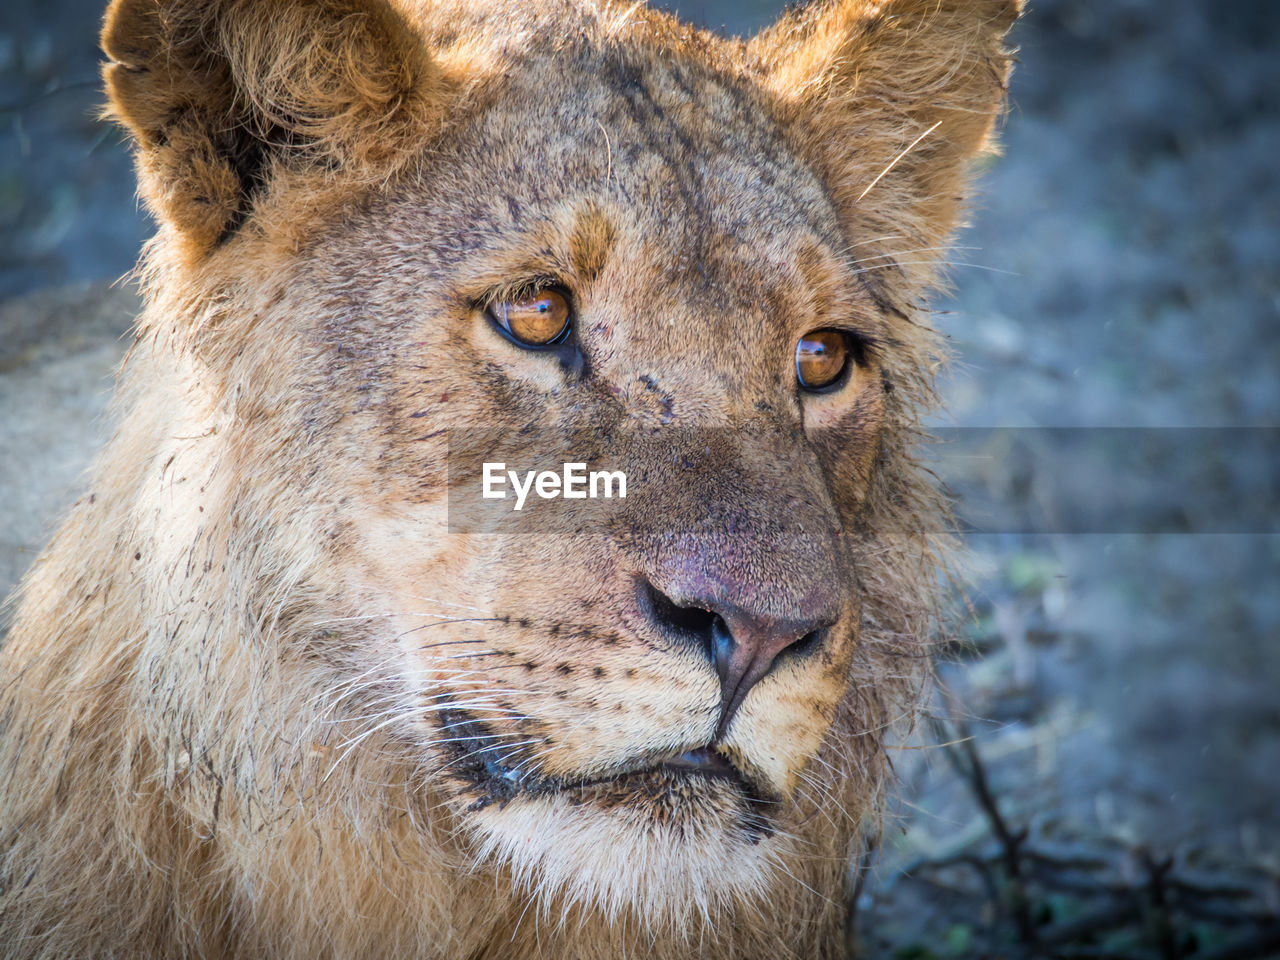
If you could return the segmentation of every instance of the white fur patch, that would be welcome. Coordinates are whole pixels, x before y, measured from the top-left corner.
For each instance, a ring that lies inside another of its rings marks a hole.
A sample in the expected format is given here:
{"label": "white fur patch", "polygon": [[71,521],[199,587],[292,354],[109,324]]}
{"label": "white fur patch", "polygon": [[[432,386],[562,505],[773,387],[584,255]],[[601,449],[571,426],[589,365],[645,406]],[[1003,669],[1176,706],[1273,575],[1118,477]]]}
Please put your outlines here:
{"label": "white fur patch", "polygon": [[654,931],[691,930],[691,920],[709,921],[729,904],[749,902],[767,891],[777,876],[779,862],[788,854],[789,840],[779,834],[749,839],[740,828],[723,828],[724,815],[698,816],[696,825],[659,823],[640,805],[622,805],[606,809],[590,803],[576,803],[565,795],[518,798],[504,807],[490,806],[471,819],[478,835],[480,860],[505,864],[522,892],[535,895],[537,908],[546,919],[554,908],[565,914],[579,904],[603,914],[613,921],[627,913]]}

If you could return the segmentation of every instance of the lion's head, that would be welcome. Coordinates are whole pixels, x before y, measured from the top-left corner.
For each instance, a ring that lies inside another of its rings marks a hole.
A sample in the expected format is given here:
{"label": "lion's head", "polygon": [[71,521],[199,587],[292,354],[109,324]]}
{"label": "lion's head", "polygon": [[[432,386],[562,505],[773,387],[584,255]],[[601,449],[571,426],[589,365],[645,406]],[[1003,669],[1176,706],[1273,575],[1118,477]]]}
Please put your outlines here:
{"label": "lion's head", "polygon": [[[940,506],[911,454],[938,351],[919,304],[956,217],[966,162],[981,149],[1002,98],[1015,0],[845,0],[799,6],[749,43],[719,37],[629,2],[423,3],[410,12],[369,0],[115,0],[103,30],[112,110],[135,135],[143,193],[162,226],[145,260],[146,308],[129,378],[134,406],[101,474],[116,492],[97,501],[124,553],[137,638],[129,689],[140,746],[181,821],[221,848],[204,854],[241,877],[259,919],[288,912],[264,905],[292,878],[314,898],[343,871],[393,887],[396,870],[485,879],[510,900],[687,930],[691,916],[742,908],[830,918],[851,845],[881,786],[885,730],[907,709],[929,627]],[[510,531],[456,520],[457,476],[496,456],[488,442],[545,468],[627,454],[628,504]],[[313,835],[347,852],[306,868]],[[436,908],[462,909],[436,886]]]}

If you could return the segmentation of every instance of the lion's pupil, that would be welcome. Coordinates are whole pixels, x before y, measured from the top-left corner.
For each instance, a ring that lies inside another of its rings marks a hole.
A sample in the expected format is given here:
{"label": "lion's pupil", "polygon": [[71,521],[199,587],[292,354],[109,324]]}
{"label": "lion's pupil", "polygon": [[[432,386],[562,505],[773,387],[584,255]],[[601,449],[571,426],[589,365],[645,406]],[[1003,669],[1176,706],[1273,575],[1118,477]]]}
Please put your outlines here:
{"label": "lion's pupil", "polygon": [[796,352],[797,376],[802,389],[818,389],[834,384],[843,372],[848,361],[849,351],[846,335],[837,330],[821,330],[807,334],[797,343]]}
{"label": "lion's pupil", "polygon": [[553,343],[565,334],[570,322],[570,308],[567,298],[556,290],[538,290],[523,299],[504,302],[498,305],[495,317],[507,331],[520,342],[533,346],[539,346]]}

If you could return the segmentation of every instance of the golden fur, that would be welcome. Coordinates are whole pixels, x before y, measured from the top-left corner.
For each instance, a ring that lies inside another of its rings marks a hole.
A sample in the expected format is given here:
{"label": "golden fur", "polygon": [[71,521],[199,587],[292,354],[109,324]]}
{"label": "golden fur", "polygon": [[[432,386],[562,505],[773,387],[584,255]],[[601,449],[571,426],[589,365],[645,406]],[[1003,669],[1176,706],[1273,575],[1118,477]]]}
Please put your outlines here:
{"label": "golden fur", "polygon": [[[830,0],[799,7],[746,43],[701,31],[635,3],[604,0],[428,0],[396,8],[375,0],[114,0],[102,31],[111,112],[135,137],[141,191],[161,227],[142,260],[145,307],[119,389],[120,429],[93,469],[89,486],[23,584],[0,659],[0,955],[8,957],[839,957],[848,866],[882,794],[886,729],[910,712],[933,619],[943,507],[914,455],[940,349],[920,305],[1003,97],[1017,0]],[[448,530],[444,497],[449,435],[479,424],[515,433],[525,425],[593,447],[614,425],[642,423],[672,444],[651,462],[649,532],[502,536]],[[716,747],[766,798],[754,807],[726,781],[626,773],[706,743],[716,734],[719,688],[709,661],[658,636],[635,605],[636,578],[658,582],[693,557],[777,617],[821,591],[840,614],[817,653],[785,661],[751,691]],[[578,297],[582,365],[572,369],[507,344],[482,320],[485,301],[550,275]],[[845,389],[800,396],[791,364],[796,338],[838,320],[859,329],[872,349]],[[801,509],[831,527],[833,540],[772,540],[762,530]],[[487,737],[505,752],[487,769],[477,758]],[[670,462],[702,457],[693,479]]]}

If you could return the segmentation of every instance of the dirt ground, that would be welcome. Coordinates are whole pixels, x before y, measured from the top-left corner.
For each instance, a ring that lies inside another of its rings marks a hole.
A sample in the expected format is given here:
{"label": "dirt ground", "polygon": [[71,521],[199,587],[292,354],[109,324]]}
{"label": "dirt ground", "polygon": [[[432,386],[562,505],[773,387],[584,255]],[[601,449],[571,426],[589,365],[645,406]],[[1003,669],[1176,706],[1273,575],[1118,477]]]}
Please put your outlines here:
{"label": "dirt ground", "polygon": [[[1068,456],[1017,458],[989,450],[981,471],[957,474],[957,490],[1034,502],[1039,520],[970,534],[968,605],[939,673],[950,694],[937,694],[929,722],[897,754],[904,782],[894,817],[855,905],[858,946],[869,956],[1280,957],[1280,679],[1280,444],[1280,2],[1171,0],[1035,0],[1016,37],[1021,49],[1001,156],[984,169],[982,198],[953,256],[954,295],[936,304],[959,359],[945,375],[946,429],[1019,428],[992,436],[1043,446],[1067,426],[1096,446],[1104,428],[1134,428],[1123,436],[1162,444],[1167,454],[1119,480]],[[116,134],[94,119],[97,1],[7,5],[0,14],[0,593],[29,563],[100,437],[111,368],[122,353],[133,295],[104,285],[128,270],[149,228],[135,207],[129,159]],[[779,4],[678,3],[684,13],[739,33],[769,21]],[[1158,521],[1128,505],[1082,533],[1072,511],[1111,502],[1160,507]],[[1195,524],[1199,504],[1227,502],[1230,522]]]}

